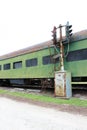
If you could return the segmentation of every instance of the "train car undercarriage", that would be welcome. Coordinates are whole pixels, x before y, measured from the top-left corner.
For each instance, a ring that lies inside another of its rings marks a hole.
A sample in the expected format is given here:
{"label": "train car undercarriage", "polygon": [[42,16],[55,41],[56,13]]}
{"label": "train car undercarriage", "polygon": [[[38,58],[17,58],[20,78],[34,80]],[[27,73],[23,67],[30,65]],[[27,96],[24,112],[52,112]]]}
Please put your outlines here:
{"label": "train car undercarriage", "polygon": [[[15,86],[23,88],[21,87],[25,88],[23,87],[28,88],[42,88],[40,89],[45,90],[47,88],[54,88],[54,78],[28,78],[24,79],[0,79],[0,86],[17,87]],[[72,89],[87,89],[87,77],[72,77],[72,83],[71,81],[72,87]]]}
{"label": "train car undercarriage", "polygon": [[0,86],[17,87],[15,86],[20,87],[30,88],[28,87],[32,88],[34,87],[41,88],[43,90],[47,88],[53,88],[54,86],[54,79],[52,78],[34,78],[28,79],[29,78],[25,79],[0,79]]}

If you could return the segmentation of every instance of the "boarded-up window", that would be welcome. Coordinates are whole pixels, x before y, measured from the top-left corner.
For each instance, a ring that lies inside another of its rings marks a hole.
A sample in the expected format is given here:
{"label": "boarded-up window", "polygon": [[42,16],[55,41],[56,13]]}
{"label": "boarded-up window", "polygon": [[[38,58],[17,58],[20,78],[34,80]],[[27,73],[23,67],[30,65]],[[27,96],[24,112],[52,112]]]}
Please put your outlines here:
{"label": "boarded-up window", "polygon": [[22,67],[22,61],[17,61],[19,62],[14,62],[13,65],[13,69],[17,69]]}
{"label": "boarded-up window", "polygon": [[37,61],[38,63],[37,58],[32,58],[34,59],[30,59],[26,60],[26,67],[38,66],[37,65]]}
{"label": "boarded-up window", "polygon": [[42,60],[44,66],[45,65],[53,63],[53,59],[52,61],[51,56],[44,56]]}
{"label": "boarded-up window", "polygon": [[10,63],[6,64],[4,64],[3,69],[6,70],[10,69]]}

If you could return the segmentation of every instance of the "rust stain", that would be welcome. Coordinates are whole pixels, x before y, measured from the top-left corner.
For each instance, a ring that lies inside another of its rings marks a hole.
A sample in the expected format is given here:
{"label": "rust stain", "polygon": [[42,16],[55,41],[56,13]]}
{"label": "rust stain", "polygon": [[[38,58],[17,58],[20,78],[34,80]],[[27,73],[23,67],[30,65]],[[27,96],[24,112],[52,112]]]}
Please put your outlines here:
{"label": "rust stain", "polygon": [[56,74],[55,75],[55,95],[58,96],[66,96],[66,92],[65,85],[66,85],[65,82],[65,73],[60,72]]}

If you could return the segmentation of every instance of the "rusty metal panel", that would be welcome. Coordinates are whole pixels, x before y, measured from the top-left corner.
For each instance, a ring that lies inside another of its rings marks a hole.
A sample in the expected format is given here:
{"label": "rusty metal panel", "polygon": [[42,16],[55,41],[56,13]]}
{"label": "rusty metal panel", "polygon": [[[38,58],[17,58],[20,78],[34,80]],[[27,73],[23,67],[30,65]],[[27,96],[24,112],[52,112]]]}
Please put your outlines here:
{"label": "rusty metal panel", "polygon": [[56,72],[55,75],[55,95],[58,96],[65,96],[65,73],[63,72]]}
{"label": "rusty metal panel", "polygon": [[68,98],[72,97],[72,93],[71,84],[71,73],[70,72],[62,71],[58,71],[56,72],[55,73],[55,96],[64,97]]}

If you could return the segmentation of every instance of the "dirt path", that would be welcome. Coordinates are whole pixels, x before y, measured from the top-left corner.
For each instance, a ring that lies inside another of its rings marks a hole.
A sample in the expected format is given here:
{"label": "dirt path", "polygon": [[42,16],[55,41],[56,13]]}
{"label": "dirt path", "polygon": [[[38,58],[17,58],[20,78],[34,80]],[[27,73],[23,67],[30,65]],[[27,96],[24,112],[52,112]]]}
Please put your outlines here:
{"label": "dirt path", "polygon": [[51,108],[57,111],[67,112],[72,114],[79,115],[87,116],[87,108],[85,107],[72,106],[67,104],[61,105],[56,104],[52,103],[48,103],[37,101],[35,101],[33,100],[20,97],[11,96],[11,95],[2,94],[1,96],[0,94],[0,97],[4,97],[14,100],[18,102],[29,103],[27,104],[35,105],[47,108]]}
{"label": "dirt path", "polygon": [[[3,94],[1,95],[0,93],[0,97],[4,97],[12,99],[16,101],[18,101],[31,104],[44,107],[47,108],[51,108],[56,110],[59,111],[71,113],[76,115],[80,115],[87,116],[87,107],[82,107],[67,105],[69,104],[60,105],[52,103],[48,103],[37,101],[35,101],[33,100],[20,97],[10,96],[12,95]],[[35,93],[38,94],[43,94],[45,93],[40,93],[40,91],[39,90],[25,89],[27,90],[20,88],[21,89],[17,88],[12,89],[14,88],[4,88],[6,87],[0,89],[8,90],[14,92],[18,92],[22,91],[20,92],[32,93],[32,91],[35,95]],[[74,95],[76,97],[84,99],[84,100],[87,99],[87,91],[86,94],[82,95],[81,95],[77,93]],[[52,96],[54,95],[50,93],[46,93],[48,94],[47,95]]]}
{"label": "dirt path", "polygon": [[25,102],[20,102],[16,99],[14,100],[3,97],[0,97],[0,130],[87,130],[87,118],[86,116],[71,114],[66,112],[62,112],[56,109],[56,110],[39,106],[32,104],[28,103],[30,102],[23,103]]}

